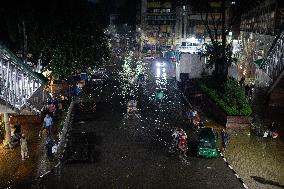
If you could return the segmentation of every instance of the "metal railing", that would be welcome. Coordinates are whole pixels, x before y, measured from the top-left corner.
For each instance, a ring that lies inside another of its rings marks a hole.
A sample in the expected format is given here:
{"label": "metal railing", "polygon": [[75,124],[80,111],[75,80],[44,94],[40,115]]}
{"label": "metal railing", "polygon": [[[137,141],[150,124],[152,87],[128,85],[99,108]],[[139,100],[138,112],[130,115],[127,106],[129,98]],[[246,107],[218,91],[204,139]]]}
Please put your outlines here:
{"label": "metal railing", "polygon": [[[34,189],[41,189],[46,188],[45,185],[48,184],[52,183],[55,185],[60,182],[60,177],[62,166],[65,160],[64,160],[66,153],[66,149],[69,137],[69,136],[68,132],[73,123],[74,100],[72,100],[69,107],[64,121],[64,125],[62,130],[60,133],[57,155],[58,159],[58,163],[53,167],[49,170],[43,174],[39,176],[33,180],[31,188]],[[45,183],[48,182],[49,180],[49,183]]]}
{"label": "metal railing", "polygon": [[279,79],[279,77],[283,75],[284,61],[284,22],[281,27],[281,31],[276,37],[270,49],[267,54],[268,54],[266,58],[264,59],[260,68],[260,70],[257,70],[256,79],[257,80],[266,84],[266,86],[270,88],[269,92],[273,89]]}
{"label": "metal railing", "polygon": [[5,47],[0,44],[0,87],[1,91],[0,94],[0,98],[5,101],[9,105],[15,109],[12,111],[18,111],[26,104],[28,99],[46,82],[35,73],[26,65],[19,60],[14,54]]}

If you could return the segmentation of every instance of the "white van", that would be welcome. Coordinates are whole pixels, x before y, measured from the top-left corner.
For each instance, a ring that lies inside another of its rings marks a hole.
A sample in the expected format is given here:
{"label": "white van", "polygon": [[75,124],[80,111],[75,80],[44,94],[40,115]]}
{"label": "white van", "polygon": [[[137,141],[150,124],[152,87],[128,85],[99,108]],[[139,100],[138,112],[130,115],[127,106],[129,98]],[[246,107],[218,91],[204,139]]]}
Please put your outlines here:
{"label": "white van", "polygon": [[197,43],[187,42],[182,42],[180,46],[178,46],[177,50],[181,52],[195,54],[199,53],[201,48],[201,45]]}

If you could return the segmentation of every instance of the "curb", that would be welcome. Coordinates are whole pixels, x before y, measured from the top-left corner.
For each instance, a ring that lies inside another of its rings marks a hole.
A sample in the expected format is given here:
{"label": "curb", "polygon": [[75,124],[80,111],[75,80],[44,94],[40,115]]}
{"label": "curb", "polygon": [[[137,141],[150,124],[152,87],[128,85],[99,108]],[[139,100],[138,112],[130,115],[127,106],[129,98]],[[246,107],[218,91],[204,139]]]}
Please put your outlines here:
{"label": "curb", "polygon": [[[73,122],[72,117],[72,113],[74,105],[74,101],[72,100],[69,106],[67,114],[65,118],[64,124],[64,128],[62,130],[62,137],[58,143],[58,163],[44,173],[39,176],[33,180],[36,182],[39,182],[47,175],[55,171],[62,163],[63,156],[66,150],[68,139],[68,131],[70,124],[71,123]],[[62,141],[62,138],[66,139],[65,140],[65,142]]]}
{"label": "curb", "polygon": [[[222,156],[222,158],[226,164],[231,170],[236,177],[243,186],[245,189],[248,189],[248,187],[236,172],[230,164],[229,164],[224,156]],[[183,97],[186,101],[188,104],[189,105],[192,107],[192,106],[189,102],[187,98],[184,93],[180,90],[179,90],[181,93]]]}
{"label": "curb", "polygon": [[248,189],[248,187],[236,172],[233,168],[227,161],[225,157],[222,157],[222,158],[226,164],[231,170],[236,177],[238,179],[245,189]]}

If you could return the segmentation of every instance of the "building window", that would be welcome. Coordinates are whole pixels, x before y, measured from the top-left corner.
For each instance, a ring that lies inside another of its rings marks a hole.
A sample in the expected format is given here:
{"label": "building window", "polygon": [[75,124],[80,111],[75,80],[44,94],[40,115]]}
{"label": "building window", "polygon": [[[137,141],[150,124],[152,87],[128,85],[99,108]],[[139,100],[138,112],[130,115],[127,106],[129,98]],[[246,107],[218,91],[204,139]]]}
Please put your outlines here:
{"label": "building window", "polygon": [[160,9],[153,9],[153,12],[156,13],[160,13]]}

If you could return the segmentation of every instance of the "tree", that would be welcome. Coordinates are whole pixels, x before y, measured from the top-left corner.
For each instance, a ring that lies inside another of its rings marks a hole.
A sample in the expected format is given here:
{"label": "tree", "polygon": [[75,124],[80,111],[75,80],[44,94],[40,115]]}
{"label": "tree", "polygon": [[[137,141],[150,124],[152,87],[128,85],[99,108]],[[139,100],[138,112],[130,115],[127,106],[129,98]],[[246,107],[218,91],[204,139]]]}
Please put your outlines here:
{"label": "tree", "polygon": [[141,59],[137,58],[135,58],[133,53],[131,50],[124,58],[121,71],[119,74],[120,87],[121,87],[122,94],[121,94],[124,100],[125,99],[127,101],[129,97],[135,97],[137,94],[138,90],[137,81],[140,74],[145,74],[145,69],[146,71],[145,64]]}
{"label": "tree", "polygon": [[[256,0],[237,0],[233,2],[225,0],[201,0],[197,1],[193,0],[186,0],[192,6],[193,11],[199,13],[202,21],[207,33],[210,38],[211,42],[210,44],[205,44],[205,49],[204,56],[208,57],[208,66],[215,66],[214,75],[219,78],[223,80],[227,80],[228,70],[229,66],[236,60],[232,56],[232,52],[231,45],[227,41],[227,34],[231,31],[232,27],[240,22],[241,15],[256,3]],[[181,1],[184,3],[185,0]]]}
{"label": "tree", "polygon": [[[98,27],[94,12],[94,7],[89,4],[87,0],[64,0],[54,1],[48,1],[28,3],[31,1],[24,1],[21,3],[14,3],[8,4],[0,9],[0,13],[2,16],[2,22],[6,23],[6,28],[8,40],[6,42],[11,50],[15,52],[31,53],[33,62],[37,63],[38,60],[42,61],[44,69],[49,69],[56,78],[63,79],[67,79],[74,74],[83,70],[87,67],[97,66],[101,66],[107,63],[109,58],[109,54],[108,42],[102,30],[102,28]],[[25,59],[24,54],[21,58]]]}

